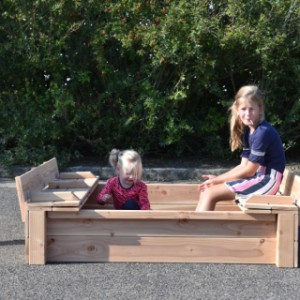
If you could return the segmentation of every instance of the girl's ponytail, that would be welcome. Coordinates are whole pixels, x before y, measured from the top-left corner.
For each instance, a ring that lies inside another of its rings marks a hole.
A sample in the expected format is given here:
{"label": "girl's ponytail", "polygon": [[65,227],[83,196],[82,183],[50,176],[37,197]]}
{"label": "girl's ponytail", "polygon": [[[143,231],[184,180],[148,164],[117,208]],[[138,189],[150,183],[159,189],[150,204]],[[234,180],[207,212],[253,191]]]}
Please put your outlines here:
{"label": "girl's ponytail", "polygon": [[110,165],[114,168],[116,168],[116,167],[118,163],[118,159],[121,152],[120,150],[116,149],[112,149],[109,155],[109,161]]}
{"label": "girl's ponytail", "polygon": [[239,118],[237,109],[238,109],[237,101],[234,101],[234,102],[230,108],[231,113],[230,122],[230,147],[232,152],[242,147],[242,135],[244,131],[244,125]]}

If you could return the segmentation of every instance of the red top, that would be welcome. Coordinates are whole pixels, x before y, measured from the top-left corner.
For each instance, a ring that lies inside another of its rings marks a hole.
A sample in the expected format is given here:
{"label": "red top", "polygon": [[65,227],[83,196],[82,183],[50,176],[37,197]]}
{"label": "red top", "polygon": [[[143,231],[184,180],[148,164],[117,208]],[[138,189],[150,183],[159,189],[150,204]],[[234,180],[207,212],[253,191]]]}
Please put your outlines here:
{"label": "red top", "polygon": [[106,203],[101,199],[106,193],[112,196],[115,209],[122,209],[122,205],[126,203],[127,201],[131,199],[137,202],[141,210],[150,210],[150,203],[148,199],[147,186],[143,181],[137,181],[132,187],[128,188],[124,188],[121,184],[118,176],[106,180],[108,181],[97,197],[97,202],[102,205]]}

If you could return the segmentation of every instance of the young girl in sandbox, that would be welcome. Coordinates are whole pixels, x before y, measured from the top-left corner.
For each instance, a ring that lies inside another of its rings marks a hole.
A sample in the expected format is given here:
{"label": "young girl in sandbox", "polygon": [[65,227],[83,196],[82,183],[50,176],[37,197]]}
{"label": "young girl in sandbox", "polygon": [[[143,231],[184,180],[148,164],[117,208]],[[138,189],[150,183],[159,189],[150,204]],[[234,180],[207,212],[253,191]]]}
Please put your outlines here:
{"label": "young girl in sandbox", "polygon": [[114,149],[110,152],[109,161],[114,168],[117,176],[109,179],[104,187],[97,197],[97,202],[102,205],[112,201],[115,209],[132,210],[150,210],[150,203],[148,198],[147,187],[145,183],[141,181],[142,171],[142,163],[140,155],[135,150],[126,150],[122,151]]}
{"label": "young girl in sandbox", "polygon": [[264,118],[264,102],[262,93],[257,86],[251,85],[240,88],[230,109],[231,113],[230,122],[230,143],[232,151],[242,148],[241,163],[229,171],[218,176],[208,175],[202,176],[208,180],[200,184],[200,199],[195,211],[210,211],[215,209],[215,205],[219,201],[229,200],[253,194],[266,194],[273,195],[277,193],[280,185],[285,167],[286,160],[282,142],[278,133]]}

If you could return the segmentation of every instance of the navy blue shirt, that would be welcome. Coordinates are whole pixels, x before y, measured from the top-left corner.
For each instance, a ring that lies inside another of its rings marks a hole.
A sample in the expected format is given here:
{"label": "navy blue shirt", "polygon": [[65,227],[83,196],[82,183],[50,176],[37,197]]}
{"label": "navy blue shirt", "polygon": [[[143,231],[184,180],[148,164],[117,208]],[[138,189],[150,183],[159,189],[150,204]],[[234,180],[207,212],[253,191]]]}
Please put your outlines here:
{"label": "navy blue shirt", "polygon": [[241,156],[248,158],[250,162],[258,163],[262,166],[267,167],[267,174],[273,169],[282,173],[284,172],[286,162],[285,155],[281,139],[278,133],[273,126],[271,126],[266,120],[262,121],[251,135],[250,132],[250,128],[246,126],[245,131],[243,137],[243,151]]}

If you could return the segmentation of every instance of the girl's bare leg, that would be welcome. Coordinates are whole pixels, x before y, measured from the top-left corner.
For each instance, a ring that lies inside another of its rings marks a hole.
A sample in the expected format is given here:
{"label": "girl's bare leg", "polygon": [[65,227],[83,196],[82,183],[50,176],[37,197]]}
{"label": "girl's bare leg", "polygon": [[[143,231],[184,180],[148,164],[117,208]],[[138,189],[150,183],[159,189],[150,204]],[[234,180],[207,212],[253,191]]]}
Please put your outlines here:
{"label": "girl's bare leg", "polygon": [[234,200],[235,198],[235,193],[229,190],[229,188],[224,184],[217,184],[219,185],[214,185],[208,188],[204,191],[200,193],[200,198],[197,206],[196,211],[211,211],[215,209],[215,206],[218,201],[230,200]]}

